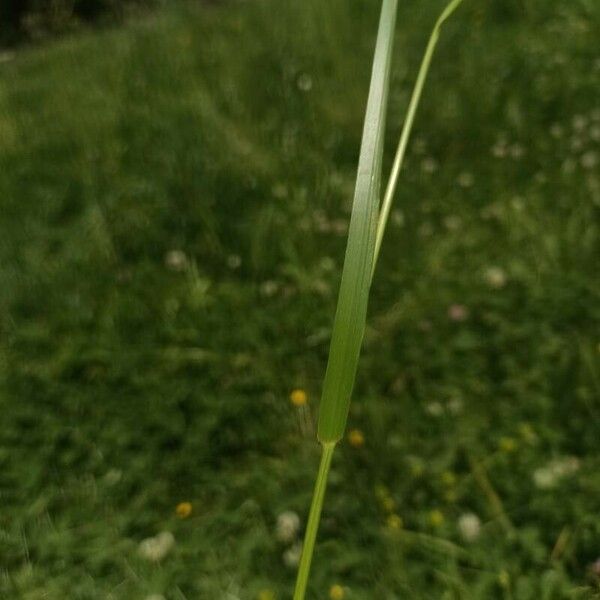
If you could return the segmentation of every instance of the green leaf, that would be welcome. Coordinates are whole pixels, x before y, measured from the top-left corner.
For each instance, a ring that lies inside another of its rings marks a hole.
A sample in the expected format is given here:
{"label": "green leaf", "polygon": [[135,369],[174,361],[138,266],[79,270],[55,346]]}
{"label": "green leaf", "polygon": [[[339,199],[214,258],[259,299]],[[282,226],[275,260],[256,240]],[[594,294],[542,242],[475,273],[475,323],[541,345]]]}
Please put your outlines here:
{"label": "green leaf", "polygon": [[343,437],[365,326],[369,293],[375,253],[375,244],[379,206],[384,135],[393,41],[397,9],[397,0],[383,0],[363,132],[348,240],[330,348],[319,413],[318,436],[321,442],[335,442]]}
{"label": "green leaf", "polygon": [[373,269],[378,258],[384,234],[399,176],[418,106],[432,59],[439,37],[442,26],[464,0],[451,0],[438,18],[430,36],[417,77],[408,108],[406,117],[401,134],[397,151],[393,163],[390,175],[384,196],[378,224]]}

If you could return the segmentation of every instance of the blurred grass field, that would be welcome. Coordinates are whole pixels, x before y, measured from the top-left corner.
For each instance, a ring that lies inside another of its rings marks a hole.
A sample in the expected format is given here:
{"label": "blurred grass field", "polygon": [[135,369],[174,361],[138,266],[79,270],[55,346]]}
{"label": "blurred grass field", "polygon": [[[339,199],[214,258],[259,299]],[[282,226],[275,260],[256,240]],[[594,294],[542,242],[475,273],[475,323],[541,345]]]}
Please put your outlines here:
{"label": "blurred grass field", "polygon": [[[276,536],[277,516],[292,510],[305,522],[318,455],[314,426],[342,262],[379,6],[372,0],[262,1],[206,7],[176,3],[119,29],[85,32],[5,56],[0,68],[0,597],[10,600],[167,599],[265,600],[290,598],[295,573],[293,538],[283,543]],[[366,338],[349,423],[352,435],[335,456],[311,580],[310,598],[328,598],[331,586],[346,599],[555,599],[600,597],[600,349],[599,211],[600,207],[600,4],[587,0],[484,2],[469,0],[445,30],[426,88],[375,279]],[[427,34],[443,1],[400,3],[387,139],[389,165]],[[170,531],[161,560],[151,560],[142,540]],[[289,398],[293,389],[305,390],[309,403],[297,407]],[[481,529],[465,531],[465,515],[478,516]]]}

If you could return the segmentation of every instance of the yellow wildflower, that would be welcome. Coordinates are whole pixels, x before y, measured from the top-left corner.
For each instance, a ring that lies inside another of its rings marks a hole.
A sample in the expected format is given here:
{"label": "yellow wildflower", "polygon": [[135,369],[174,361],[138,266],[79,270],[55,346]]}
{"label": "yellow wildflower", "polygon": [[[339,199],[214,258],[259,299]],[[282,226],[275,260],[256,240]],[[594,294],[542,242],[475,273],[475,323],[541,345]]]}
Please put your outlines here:
{"label": "yellow wildflower", "polygon": [[261,590],[258,595],[257,600],[275,600],[276,598],[274,592],[268,589],[264,589],[266,590]]}
{"label": "yellow wildflower", "polygon": [[403,525],[403,520],[399,515],[395,514],[391,514],[387,519],[386,524],[389,529],[393,531],[398,531],[402,529]]}
{"label": "yellow wildflower", "polygon": [[518,431],[519,430],[520,435],[527,443],[532,444],[536,441],[537,436],[532,426],[528,422],[524,422],[519,425]]}
{"label": "yellow wildflower", "polygon": [[308,398],[307,394],[304,390],[300,389],[294,389],[290,395],[290,400],[293,405],[297,407],[303,406],[307,404]]}
{"label": "yellow wildflower", "polygon": [[389,495],[389,491],[387,487],[385,485],[377,484],[374,489],[376,497],[381,500]]}
{"label": "yellow wildflower", "polygon": [[383,498],[382,497],[381,502],[382,506],[385,511],[390,513],[394,511],[396,504],[394,500],[391,496],[387,496]]}
{"label": "yellow wildflower", "polygon": [[429,523],[434,527],[440,527],[444,522],[444,516],[442,512],[437,509],[433,509],[429,514]]}
{"label": "yellow wildflower", "polygon": [[502,437],[499,442],[499,447],[501,451],[506,453],[510,453],[514,452],[517,448],[517,442],[513,438],[509,437]]}
{"label": "yellow wildflower", "polygon": [[364,434],[361,430],[357,429],[352,429],[348,434],[348,440],[351,446],[358,448],[363,446],[365,442]]}
{"label": "yellow wildflower", "polygon": [[411,475],[415,477],[416,478],[418,478],[422,476],[424,472],[424,466],[420,460],[412,460],[409,467],[410,469]]}
{"label": "yellow wildflower", "polygon": [[343,600],[345,596],[345,594],[344,590],[342,586],[338,584],[333,584],[335,585],[332,585],[329,591],[329,596],[330,600]]}
{"label": "yellow wildflower", "polygon": [[443,484],[449,487],[455,486],[456,482],[456,476],[453,472],[449,471],[444,471],[441,477]]}
{"label": "yellow wildflower", "polygon": [[192,504],[189,502],[180,502],[176,507],[175,511],[178,517],[184,519],[190,516],[192,512]]}
{"label": "yellow wildflower", "polygon": [[510,578],[509,573],[505,570],[503,570],[499,573],[498,578],[498,583],[499,583],[501,587],[507,588],[509,586],[510,582]]}

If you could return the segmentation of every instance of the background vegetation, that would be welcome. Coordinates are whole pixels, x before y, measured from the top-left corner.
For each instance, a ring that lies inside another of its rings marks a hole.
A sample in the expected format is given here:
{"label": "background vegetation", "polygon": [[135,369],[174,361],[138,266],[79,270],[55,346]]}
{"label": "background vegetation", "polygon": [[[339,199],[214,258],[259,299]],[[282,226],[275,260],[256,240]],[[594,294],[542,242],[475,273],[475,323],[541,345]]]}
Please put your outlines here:
{"label": "background vegetation", "polygon": [[121,19],[133,10],[158,5],[159,0],[0,0],[0,44],[10,44],[38,38],[75,29],[86,23],[106,23]]}
{"label": "background vegetation", "polygon": [[[118,29],[84,33],[1,57],[0,80],[0,597],[34,600],[91,599],[281,599],[290,597],[297,557],[295,516],[304,526],[318,454],[314,424],[340,275],[379,4],[371,0],[262,1],[212,6],[174,4]],[[350,417],[351,437],[335,456],[311,582],[311,597],[360,599],[597,598],[600,549],[599,333],[600,81],[600,5],[596,2],[469,2],[446,29],[425,94],[374,284],[367,335]],[[401,3],[393,71],[388,147],[391,158],[424,43],[441,2]]]}

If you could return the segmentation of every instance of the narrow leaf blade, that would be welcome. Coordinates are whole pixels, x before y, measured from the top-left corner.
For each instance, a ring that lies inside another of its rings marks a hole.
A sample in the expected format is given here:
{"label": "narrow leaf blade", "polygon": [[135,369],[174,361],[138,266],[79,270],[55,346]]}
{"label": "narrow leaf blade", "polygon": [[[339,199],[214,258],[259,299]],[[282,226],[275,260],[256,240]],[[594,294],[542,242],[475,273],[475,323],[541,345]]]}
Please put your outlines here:
{"label": "narrow leaf blade", "polygon": [[360,153],[355,191],[346,251],[330,348],[319,413],[318,435],[321,442],[335,442],[343,436],[364,333],[374,254],[379,204],[383,147],[393,41],[398,0],[383,0],[376,45]]}

